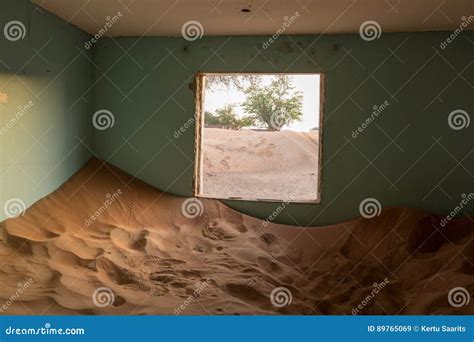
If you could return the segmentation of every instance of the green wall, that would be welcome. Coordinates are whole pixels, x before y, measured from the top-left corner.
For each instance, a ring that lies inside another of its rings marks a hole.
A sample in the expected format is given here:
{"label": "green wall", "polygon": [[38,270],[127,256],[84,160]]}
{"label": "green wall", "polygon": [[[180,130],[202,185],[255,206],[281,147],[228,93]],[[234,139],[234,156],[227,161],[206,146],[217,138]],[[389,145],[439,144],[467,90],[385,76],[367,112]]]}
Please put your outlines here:
{"label": "green wall", "polygon": [[[95,75],[94,110],[107,109],[113,113],[115,122],[112,128],[94,133],[94,149],[98,155],[152,185],[177,195],[192,196],[194,127],[189,128],[177,140],[172,134],[194,117],[194,95],[191,85],[195,72],[324,72],[326,77],[323,134],[322,200],[320,204],[292,204],[276,218],[277,222],[315,226],[337,222],[359,216],[359,203],[368,196],[378,199],[383,207],[402,206],[417,207],[444,214],[460,203],[462,194],[474,192],[473,124],[459,132],[448,127],[448,114],[454,110],[463,109],[473,116],[472,86],[474,82],[474,66],[472,62],[474,35],[472,31],[464,33],[442,50],[439,45],[452,33],[448,32],[428,33],[384,34],[377,40],[368,43],[357,35],[303,36],[281,37],[267,49],[261,49],[266,37],[208,37],[192,42],[179,38],[102,38],[94,48]],[[271,214],[280,204],[228,201],[229,205],[243,212],[263,218]],[[371,115],[374,105],[382,105],[386,100],[390,105],[356,138],[352,137],[354,131]],[[470,203],[463,211],[473,212],[474,203]]]}
{"label": "green wall", "polygon": [[[447,123],[452,110],[463,109],[472,117],[474,110],[471,87],[474,83],[473,43],[474,33],[466,31],[442,49],[440,45],[452,32],[395,34],[383,33],[379,40],[366,42],[357,35],[299,36],[281,37],[267,49],[261,48],[267,37],[208,37],[192,42],[179,38],[102,38],[89,50],[83,49],[90,36],[53,15],[39,9],[26,0],[1,0],[0,31],[13,19],[25,24],[25,38],[13,42],[0,35],[0,130],[0,205],[11,198],[19,198],[28,205],[51,192],[95,154],[154,186],[177,195],[191,196],[194,158],[194,96],[192,84],[195,72],[324,72],[326,80],[323,131],[322,200],[320,204],[291,204],[276,218],[277,222],[315,226],[337,222],[359,216],[359,203],[368,196],[378,199],[383,207],[402,206],[418,207],[439,213],[447,213],[461,203],[463,194],[474,192],[473,124],[463,130],[452,130]],[[229,206],[263,219],[272,214],[280,204],[228,201]],[[100,109],[112,111],[115,125],[105,130],[96,130],[91,124],[91,114]],[[371,116],[374,105],[381,105],[386,101],[390,104],[357,137],[353,132]],[[191,126],[176,138],[173,133],[191,122]],[[474,203],[469,203],[462,211],[473,212]],[[8,102],[2,103],[2,94],[7,94]],[[20,116],[18,107],[27,107]]]}
{"label": "green wall", "polygon": [[[3,208],[6,201],[12,198],[18,198],[28,206],[40,198],[50,193],[61,184],[86,162],[91,153],[78,139],[85,139],[83,143],[92,145],[90,139],[91,133],[90,116],[92,97],[88,90],[92,81],[92,71],[89,60],[92,56],[91,52],[84,49],[84,42],[89,39],[89,35],[51,14],[41,10],[27,0],[0,0],[0,173],[0,221],[6,217]],[[25,27],[25,38],[14,41],[8,40],[4,33],[4,28],[10,21],[20,21]],[[8,96],[7,102],[1,101],[2,93]]]}

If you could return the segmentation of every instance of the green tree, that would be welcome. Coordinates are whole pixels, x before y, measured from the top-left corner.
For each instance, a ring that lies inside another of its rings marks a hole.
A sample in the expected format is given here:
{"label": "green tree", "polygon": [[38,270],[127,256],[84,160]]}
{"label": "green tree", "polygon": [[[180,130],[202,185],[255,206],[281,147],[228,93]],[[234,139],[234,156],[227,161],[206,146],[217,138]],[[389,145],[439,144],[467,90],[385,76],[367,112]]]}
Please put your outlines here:
{"label": "green tree", "polygon": [[235,112],[235,105],[227,105],[222,108],[216,110],[215,114],[208,111],[205,112],[205,124],[213,126],[221,126],[227,129],[231,129],[238,130],[244,127],[248,127],[254,124],[252,119],[247,117],[239,118]]}
{"label": "green tree", "polygon": [[257,74],[224,74],[220,75],[218,74],[206,76],[206,83],[205,81],[206,90],[224,90],[229,91],[235,89],[241,91],[245,89],[249,86],[256,85],[260,84],[261,80],[261,76]]}
{"label": "green tree", "polygon": [[302,114],[302,106],[303,96],[301,92],[297,91],[293,91],[294,87],[289,76],[277,76],[268,86],[258,84],[252,85],[245,90],[246,99],[242,105],[249,119],[255,123],[263,125],[268,129],[274,131],[280,131],[282,127],[296,121],[301,121]]}

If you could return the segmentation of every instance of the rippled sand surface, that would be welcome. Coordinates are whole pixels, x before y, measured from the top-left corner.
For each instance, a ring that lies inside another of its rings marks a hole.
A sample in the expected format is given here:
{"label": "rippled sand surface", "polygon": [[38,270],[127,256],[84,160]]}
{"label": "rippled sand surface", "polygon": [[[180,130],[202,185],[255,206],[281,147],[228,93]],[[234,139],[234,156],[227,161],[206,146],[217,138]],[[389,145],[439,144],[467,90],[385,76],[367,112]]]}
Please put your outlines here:
{"label": "rippled sand surface", "polygon": [[166,194],[97,159],[92,159],[89,163],[54,192],[29,208],[24,215],[0,222],[0,294],[1,314],[337,314],[473,314],[474,300],[458,309],[448,302],[448,293],[452,288],[462,287],[474,293],[474,223],[467,218],[441,227],[437,217],[412,209],[386,209],[374,219],[357,219],[332,226],[306,229],[269,223],[238,213],[216,200],[195,201]]}

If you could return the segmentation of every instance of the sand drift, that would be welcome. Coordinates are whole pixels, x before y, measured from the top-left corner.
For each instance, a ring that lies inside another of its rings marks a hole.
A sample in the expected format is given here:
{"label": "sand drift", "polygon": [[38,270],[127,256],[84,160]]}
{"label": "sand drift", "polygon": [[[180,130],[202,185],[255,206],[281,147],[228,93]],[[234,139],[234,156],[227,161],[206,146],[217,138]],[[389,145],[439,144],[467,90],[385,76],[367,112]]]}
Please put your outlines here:
{"label": "sand drift", "polygon": [[318,136],[318,131],[304,132],[282,131],[272,132],[245,130],[232,130],[212,128],[205,128],[203,134],[203,194],[212,198],[233,198],[238,197],[246,199],[275,199],[293,201],[316,201],[318,192],[319,149]]}
{"label": "sand drift", "polygon": [[21,216],[0,223],[0,302],[2,314],[261,314],[473,314],[473,301],[460,307],[453,306],[448,297],[449,290],[459,286],[474,292],[474,223],[468,219],[453,222],[441,228],[437,217],[412,209],[387,209],[373,219],[359,219],[331,226],[306,229],[269,223],[238,213],[216,200],[195,201],[164,193],[97,159],[92,159],[88,164],[50,195],[37,202]]}

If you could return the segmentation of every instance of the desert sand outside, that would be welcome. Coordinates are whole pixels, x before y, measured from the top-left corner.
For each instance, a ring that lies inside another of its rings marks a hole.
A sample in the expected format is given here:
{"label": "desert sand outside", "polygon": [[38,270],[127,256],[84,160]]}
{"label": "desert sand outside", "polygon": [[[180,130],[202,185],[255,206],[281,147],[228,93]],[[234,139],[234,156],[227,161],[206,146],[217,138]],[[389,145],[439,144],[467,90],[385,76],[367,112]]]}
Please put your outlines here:
{"label": "desert sand outside", "polygon": [[[463,286],[472,293],[474,289],[474,223],[468,219],[454,221],[439,229],[439,218],[415,209],[386,209],[378,216],[371,219],[362,218],[326,227],[308,228],[280,225],[243,215],[214,200],[194,201],[164,193],[97,159],[92,159],[87,165],[54,192],[29,208],[23,216],[0,222],[0,314],[16,315],[77,314],[99,315],[188,314],[468,314],[474,314],[473,302],[461,309],[449,305],[447,294],[454,287]],[[290,297],[283,306],[271,300],[272,291],[280,287],[286,288]],[[198,211],[182,211],[190,203],[198,206]],[[97,290],[108,289],[101,298],[96,296]],[[20,295],[14,296],[20,286],[24,289]]]}
{"label": "desert sand outside", "polygon": [[204,196],[212,198],[233,198],[298,201],[315,201],[318,196],[319,142],[318,131],[307,132],[281,131],[268,131],[234,130],[211,128],[205,128],[203,134],[203,182],[202,187]]}

